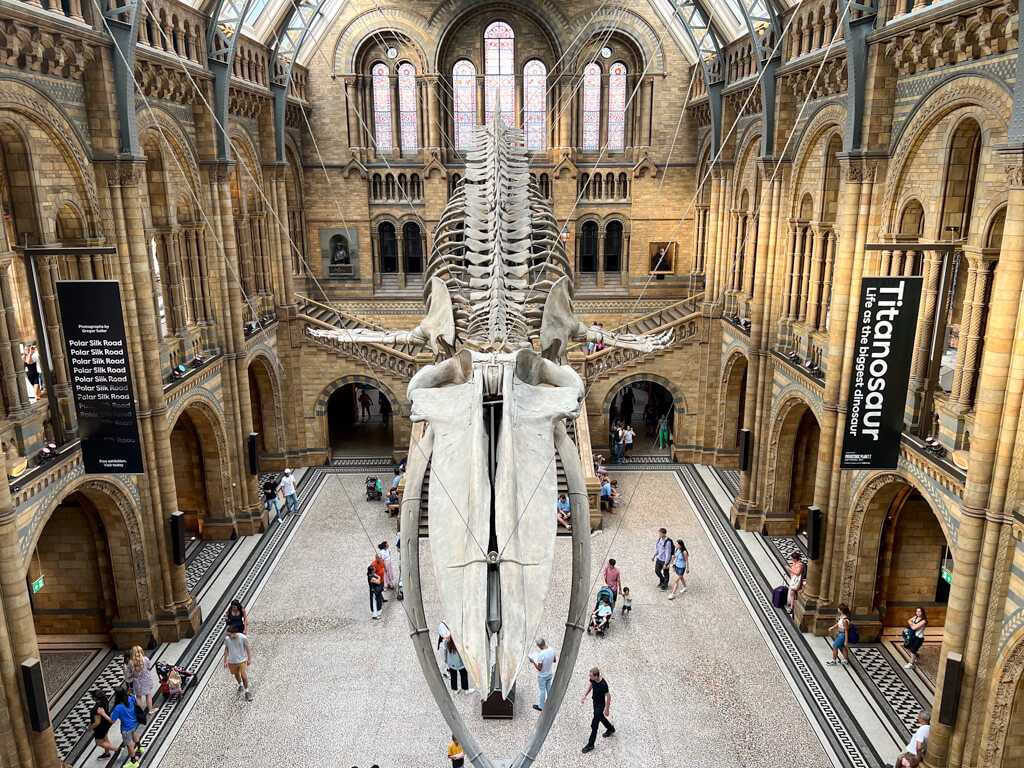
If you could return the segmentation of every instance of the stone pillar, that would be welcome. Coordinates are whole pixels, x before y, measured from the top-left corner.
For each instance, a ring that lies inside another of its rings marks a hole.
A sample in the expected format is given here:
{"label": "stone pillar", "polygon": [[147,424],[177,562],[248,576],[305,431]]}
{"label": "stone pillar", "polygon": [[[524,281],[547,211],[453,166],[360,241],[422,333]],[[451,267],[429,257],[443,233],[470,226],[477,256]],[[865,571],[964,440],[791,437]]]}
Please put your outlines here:
{"label": "stone pillar", "polygon": [[173,640],[192,635],[199,625],[201,617],[198,605],[188,593],[184,565],[174,565],[170,560],[170,515],[178,509],[170,444],[170,432],[164,400],[157,311],[151,288],[152,263],[143,228],[143,193],[140,188],[144,176],[145,162],[128,160],[108,166],[107,177],[111,202],[111,219],[114,223],[126,320],[145,464],[148,470],[146,478],[150,512],[142,515],[144,534],[158,558],[152,573],[160,575],[160,590],[153,595],[157,612],[155,633],[158,640]]}
{"label": "stone pillar", "polygon": [[560,77],[557,84],[558,104],[557,115],[558,119],[559,148],[570,148],[570,128],[573,115],[571,103],[571,97],[567,97],[565,85]]}
{"label": "stone pillar", "polygon": [[14,308],[15,299],[10,280],[11,261],[9,258],[0,263],[0,307],[2,307],[2,321],[3,339],[0,343],[0,365],[4,372],[4,386],[9,398],[14,397],[9,401],[12,410],[24,410],[30,407],[28,395],[16,315]]}
{"label": "stone pillar", "polygon": [[[245,303],[238,281],[228,276],[224,293],[226,313],[230,319],[224,336],[228,347],[223,371],[225,379],[223,395],[228,440],[233,442],[235,449],[229,449],[236,485],[236,503],[235,526],[240,534],[253,534],[266,524],[266,512],[259,503],[256,478],[247,472],[245,459],[247,436],[252,424],[251,401],[249,397],[243,322]],[[217,209],[222,231],[222,244],[226,261],[237,271],[240,258],[231,224],[233,216],[230,185],[231,165],[220,163],[211,169],[211,193],[217,197]]]}
{"label": "stone pillar", "polygon": [[871,160],[855,155],[841,156],[841,183],[838,218],[838,249],[834,258],[835,268],[831,289],[832,315],[827,352],[827,371],[823,401],[823,420],[820,426],[818,468],[815,477],[814,504],[822,509],[824,520],[823,559],[809,563],[806,589],[802,592],[795,613],[802,629],[823,633],[829,619],[831,601],[837,596],[831,582],[835,560],[842,561],[841,545],[837,538],[841,513],[838,501],[840,475],[839,464],[845,419],[845,409],[852,356],[846,353],[853,350],[856,325],[849,316],[856,312],[863,270],[864,247],[870,222],[870,214],[876,167]]}
{"label": "stone pillar", "polygon": [[941,255],[929,250],[924,257],[924,275],[921,305],[914,352],[912,359],[909,389],[912,393],[921,393],[925,386],[928,368],[932,329],[936,318],[939,283],[942,265]]}
{"label": "stone pillar", "polygon": [[[718,217],[721,193],[721,174],[713,169],[711,173],[711,187],[705,246],[705,267],[706,279],[705,302],[716,302],[718,298],[719,286],[717,279],[718,262],[715,245],[718,238],[719,222]],[[710,260],[707,258],[710,253]]]}
{"label": "stone pillar", "polygon": [[1024,305],[1020,301],[1024,272],[1024,149],[1019,147],[1005,153],[1008,188],[1006,225],[987,318],[984,363],[978,385],[977,404],[955,554],[956,576],[952,582],[946,617],[935,702],[941,700],[943,672],[946,658],[951,653],[962,653],[964,671],[954,727],[933,722],[925,764],[932,768],[963,765],[968,731],[977,727],[987,682],[987,668],[979,668],[983,645],[996,642],[1002,617],[1001,604],[991,599],[998,546],[1010,546],[1004,533],[1011,520],[1005,507],[1007,484],[1014,458],[1024,380]]}
{"label": "stone pillar", "polygon": [[428,95],[427,101],[429,148],[438,149],[441,147],[441,134],[438,116],[441,111],[439,107],[438,76],[434,75],[428,77],[427,81]]}
{"label": "stone pillar", "polygon": [[979,368],[981,364],[981,352],[984,341],[981,332],[985,317],[988,289],[991,278],[991,261],[981,257],[970,268],[970,276],[974,278],[968,285],[968,294],[964,297],[968,301],[969,317],[961,324],[960,345],[957,364],[957,373],[959,381],[955,383],[953,395],[959,413],[967,413],[973,405],[973,393]]}
{"label": "stone pillar", "polygon": [[805,319],[810,325],[812,330],[817,328],[822,291],[823,257],[827,236],[827,231],[815,228],[813,232],[813,246],[810,265],[810,287],[808,301],[808,309],[805,315]]}
{"label": "stone pillar", "polygon": [[24,567],[25,560],[20,548],[17,519],[7,483],[2,483],[0,489],[0,590],[2,594],[2,615],[0,619],[0,675],[13,742],[13,750],[22,768],[58,768],[62,765],[58,755],[52,726],[39,734],[31,730],[22,698],[19,665],[28,658],[39,658],[39,654]]}

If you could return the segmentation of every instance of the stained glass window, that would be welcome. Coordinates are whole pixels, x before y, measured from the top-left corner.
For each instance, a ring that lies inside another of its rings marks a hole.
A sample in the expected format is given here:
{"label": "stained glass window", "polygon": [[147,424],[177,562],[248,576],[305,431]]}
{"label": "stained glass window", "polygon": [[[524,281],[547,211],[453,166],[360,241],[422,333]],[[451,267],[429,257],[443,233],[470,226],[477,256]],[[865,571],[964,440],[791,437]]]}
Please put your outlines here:
{"label": "stained glass window", "polygon": [[471,148],[474,143],[474,133],[476,122],[476,71],[474,66],[469,60],[461,60],[454,63],[452,83],[454,97],[455,149],[459,151]]}
{"label": "stained glass window", "polygon": [[382,63],[378,63],[372,69],[372,77],[375,129],[377,152],[389,152],[393,151],[392,128],[392,109],[390,79],[388,67]]}
{"label": "stained glass window", "polygon": [[398,70],[399,103],[400,119],[401,143],[403,150],[415,152],[417,148],[417,104],[415,70],[411,63],[406,62],[399,65]]}
{"label": "stained glass window", "polygon": [[583,82],[583,151],[597,151],[600,147],[600,109],[601,69],[597,63],[591,63],[584,69]]}
{"label": "stained glass window", "polygon": [[526,149],[533,151],[543,151],[546,147],[546,66],[540,61],[535,59],[527,62],[524,68],[524,124]]}
{"label": "stained glass window", "polygon": [[624,151],[624,137],[626,102],[627,76],[627,69],[625,64],[617,61],[609,70],[608,138],[607,143],[609,151]]}
{"label": "stained glass window", "polygon": [[496,106],[496,91],[500,93],[501,111],[506,123],[512,124],[515,111],[514,86],[514,31],[504,22],[495,22],[488,26],[484,34],[485,106],[485,124],[490,122],[494,114]]}

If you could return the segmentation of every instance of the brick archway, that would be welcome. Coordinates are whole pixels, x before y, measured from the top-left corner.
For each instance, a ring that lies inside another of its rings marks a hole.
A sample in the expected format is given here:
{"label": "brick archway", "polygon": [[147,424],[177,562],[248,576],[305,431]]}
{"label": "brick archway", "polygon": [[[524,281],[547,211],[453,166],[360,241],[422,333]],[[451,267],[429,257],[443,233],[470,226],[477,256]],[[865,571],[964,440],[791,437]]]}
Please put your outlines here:
{"label": "brick archway", "polygon": [[391,429],[393,444],[396,449],[400,443],[398,421],[402,414],[401,406],[402,402],[388,385],[381,380],[373,377],[360,375],[346,375],[332,382],[325,387],[317,399],[314,412],[315,417],[321,428],[321,437],[323,444],[329,447],[331,431],[329,422],[328,405],[331,398],[342,387],[353,384],[373,387],[383,393],[390,403],[392,408]]}

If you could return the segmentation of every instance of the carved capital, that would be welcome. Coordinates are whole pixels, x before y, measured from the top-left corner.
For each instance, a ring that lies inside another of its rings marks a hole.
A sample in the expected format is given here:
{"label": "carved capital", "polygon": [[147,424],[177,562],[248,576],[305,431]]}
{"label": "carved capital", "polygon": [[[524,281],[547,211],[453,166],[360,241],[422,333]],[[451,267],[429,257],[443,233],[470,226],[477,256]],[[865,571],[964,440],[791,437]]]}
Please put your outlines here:
{"label": "carved capital", "polygon": [[206,172],[211,183],[225,183],[230,181],[234,163],[231,161],[216,161],[205,163],[204,165]]}
{"label": "carved capital", "polygon": [[840,169],[844,181],[854,183],[873,183],[875,179],[877,167],[873,161],[862,158],[846,157],[840,159]]}
{"label": "carved capital", "polygon": [[121,161],[108,165],[106,169],[107,186],[118,187],[131,187],[139,185],[142,181],[145,168],[144,162],[127,160],[129,161]]}

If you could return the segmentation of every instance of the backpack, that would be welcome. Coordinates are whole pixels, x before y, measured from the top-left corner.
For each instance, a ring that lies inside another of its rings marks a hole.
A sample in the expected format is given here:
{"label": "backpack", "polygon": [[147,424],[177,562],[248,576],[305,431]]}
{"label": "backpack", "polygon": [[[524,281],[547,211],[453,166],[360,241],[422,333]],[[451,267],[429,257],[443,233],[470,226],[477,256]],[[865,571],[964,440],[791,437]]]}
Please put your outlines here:
{"label": "backpack", "polygon": [[850,622],[848,628],[848,644],[855,644],[859,643],[859,631],[855,625]]}

